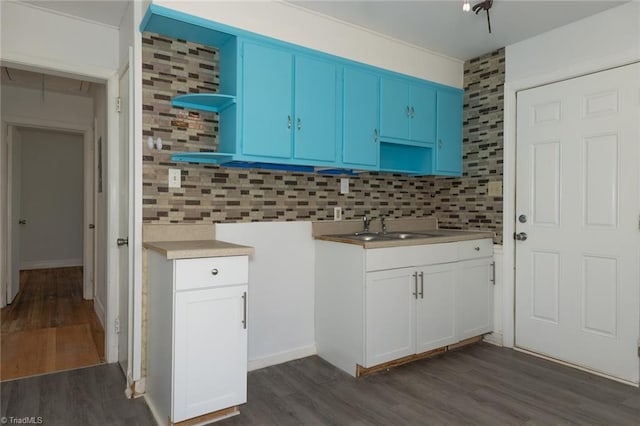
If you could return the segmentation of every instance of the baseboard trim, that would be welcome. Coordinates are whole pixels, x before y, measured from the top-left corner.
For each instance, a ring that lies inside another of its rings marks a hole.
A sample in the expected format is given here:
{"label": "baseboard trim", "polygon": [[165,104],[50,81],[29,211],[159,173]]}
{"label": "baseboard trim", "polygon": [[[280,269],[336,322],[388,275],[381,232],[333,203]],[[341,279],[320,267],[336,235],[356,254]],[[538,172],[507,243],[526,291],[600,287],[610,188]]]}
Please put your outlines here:
{"label": "baseboard trim", "polygon": [[249,360],[248,365],[248,370],[251,371],[271,366],[276,365],[317,354],[317,348],[314,342],[314,344],[308,346],[296,348],[291,350],[281,352],[252,360]]}
{"label": "baseboard trim", "polygon": [[47,269],[51,268],[74,267],[79,266],[83,266],[83,258],[77,258],[75,259],[63,259],[51,260],[31,261],[21,262],[20,266],[20,270]]}

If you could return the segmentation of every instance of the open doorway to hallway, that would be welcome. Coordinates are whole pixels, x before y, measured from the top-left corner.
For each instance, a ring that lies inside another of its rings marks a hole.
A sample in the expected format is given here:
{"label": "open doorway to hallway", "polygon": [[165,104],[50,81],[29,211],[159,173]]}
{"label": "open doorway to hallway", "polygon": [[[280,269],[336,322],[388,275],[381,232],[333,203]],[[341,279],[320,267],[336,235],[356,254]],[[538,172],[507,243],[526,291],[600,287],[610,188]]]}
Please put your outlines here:
{"label": "open doorway to hallway", "polygon": [[106,195],[103,190],[102,140],[106,140],[105,85],[4,67],[2,72],[3,106],[3,134],[8,140],[8,208],[7,221],[9,278],[5,290],[7,306],[2,309],[0,379],[5,380],[101,363],[105,360],[106,248],[104,242],[106,234]]}

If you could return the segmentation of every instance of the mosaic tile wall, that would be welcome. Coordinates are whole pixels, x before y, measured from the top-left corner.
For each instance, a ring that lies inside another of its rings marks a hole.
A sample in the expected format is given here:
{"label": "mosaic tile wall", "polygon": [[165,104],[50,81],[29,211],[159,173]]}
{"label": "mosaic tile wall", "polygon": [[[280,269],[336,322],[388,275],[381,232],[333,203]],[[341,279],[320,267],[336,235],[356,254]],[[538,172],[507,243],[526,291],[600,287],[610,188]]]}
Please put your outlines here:
{"label": "mosaic tile wall", "polygon": [[440,226],[450,228],[469,228],[496,231],[495,243],[502,244],[502,231],[503,197],[488,196],[488,182],[498,182],[502,187],[503,175],[503,139],[505,60],[505,48],[496,51],[466,62],[464,68],[464,89],[463,168],[463,176],[459,178],[434,178],[431,188],[433,213],[438,219]]}
{"label": "mosaic tile wall", "polygon": [[[500,85],[500,100],[494,93],[500,78],[504,81],[504,50],[465,65],[465,84],[470,90],[464,101],[474,112],[469,115],[465,110],[465,121],[474,129],[465,131],[465,175],[461,180],[429,177],[417,178],[398,175],[370,173],[351,178],[350,194],[339,195],[339,178],[312,174],[171,163],[170,156],[173,151],[197,151],[203,149],[217,149],[218,114],[187,111],[171,107],[169,99],[179,93],[218,91],[218,52],[214,49],[145,32],[143,39],[143,131],[145,143],[149,136],[163,138],[163,148],[159,151],[143,146],[143,222],[148,223],[209,223],[251,221],[332,220],[333,206],[341,206],[346,220],[364,215],[396,217],[419,217],[436,215],[444,225],[498,230],[499,199],[488,199],[468,185],[476,184],[485,185],[488,179],[501,179],[502,173],[502,90]],[[169,166],[182,169],[182,189],[169,189],[167,183]],[[486,120],[486,111],[497,119]]]}

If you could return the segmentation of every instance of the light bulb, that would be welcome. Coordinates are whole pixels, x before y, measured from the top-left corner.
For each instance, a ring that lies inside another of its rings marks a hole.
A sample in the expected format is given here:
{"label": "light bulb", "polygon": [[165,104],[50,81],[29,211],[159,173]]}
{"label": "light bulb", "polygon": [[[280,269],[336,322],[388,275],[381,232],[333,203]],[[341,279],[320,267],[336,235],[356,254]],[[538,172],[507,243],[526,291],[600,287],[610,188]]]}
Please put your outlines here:
{"label": "light bulb", "polygon": [[464,0],[463,7],[463,11],[465,12],[469,12],[471,8],[470,5],[469,0]]}

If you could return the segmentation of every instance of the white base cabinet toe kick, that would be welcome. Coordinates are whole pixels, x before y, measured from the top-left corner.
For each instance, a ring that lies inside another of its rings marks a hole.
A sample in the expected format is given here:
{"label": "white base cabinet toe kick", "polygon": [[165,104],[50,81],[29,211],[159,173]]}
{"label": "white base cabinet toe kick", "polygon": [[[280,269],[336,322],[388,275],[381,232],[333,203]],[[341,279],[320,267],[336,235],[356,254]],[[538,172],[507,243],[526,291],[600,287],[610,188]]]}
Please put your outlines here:
{"label": "white base cabinet toe kick", "polygon": [[493,244],[490,238],[449,243],[367,249],[356,245],[316,240],[316,339],[319,356],[355,377],[365,373],[367,369],[412,358],[492,331],[494,274],[493,267]]}
{"label": "white base cabinet toe kick", "polygon": [[156,418],[171,425],[190,420],[189,424],[205,423],[214,419],[227,417],[239,413],[238,405],[246,402],[248,299],[248,256],[232,256],[186,259],[168,259],[162,254],[148,250],[148,328],[146,398]]}

